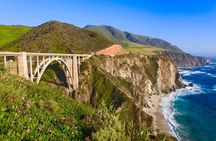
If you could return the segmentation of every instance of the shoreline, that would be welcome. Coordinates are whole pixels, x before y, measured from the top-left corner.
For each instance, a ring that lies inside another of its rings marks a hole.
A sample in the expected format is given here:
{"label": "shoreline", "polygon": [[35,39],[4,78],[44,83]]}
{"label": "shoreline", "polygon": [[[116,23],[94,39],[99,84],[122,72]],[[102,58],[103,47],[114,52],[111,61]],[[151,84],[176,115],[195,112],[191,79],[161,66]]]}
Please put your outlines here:
{"label": "shoreline", "polygon": [[161,102],[162,98],[167,96],[170,94],[162,94],[160,95],[153,95],[149,96],[146,100],[149,106],[148,108],[144,108],[143,110],[147,113],[153,117],[153,123],[154,133],[155,131],[155,134],[158,129],[159,131],[174,137],[170,128],[167,121],[166,120],[163,114],[163,110],[161,104]]}
{"label": "shoreline", "polygon": [[170,128],[168,123],[165,118],[163,113],[163,109],[161,108],[163,108],[160,104],[163,97],[167,96],[168,95],[163,95],[160,99],[159,104],[157,110],[156,116],[154,117],[156,117],[156,121],[157,129],[158,129],[162,132],[167,134],[173,136],[172,131]]}

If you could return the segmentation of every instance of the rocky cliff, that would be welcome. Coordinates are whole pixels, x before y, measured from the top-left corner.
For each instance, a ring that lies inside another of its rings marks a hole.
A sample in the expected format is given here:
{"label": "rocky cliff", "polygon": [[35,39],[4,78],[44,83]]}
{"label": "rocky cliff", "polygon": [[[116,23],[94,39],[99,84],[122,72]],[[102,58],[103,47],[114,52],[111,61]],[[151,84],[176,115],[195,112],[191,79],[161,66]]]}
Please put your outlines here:
{"label": "rocky cliff", "polygon": [[153,124],[155,119],[144,109],[149,108],[155,105],[149,104],[149,97],[153,95],[160,95],[164,93],[168,93],[184,86],[181,79],[179,76],[178,71],[174,64],[170,61],[161,57],[148,57],[138,53],[134,54],[121,55],[112,57],[108,56],[100,56],[94,57],[82,64],[81,68],[80,83],[77,93],[73,96],[77,99],[81,101],[89,101],[93,106],[98,107],[103,103],[116,112],[121,113],[123,120],[127,123],[131,123],[136,130],[131,131],[138,134],[141,127],[145,127],[149,129],[150,133],[156,130]]}
{"label": "rocky cliff", "polygon": [[189,54],[185,53],[180,53],[168,51],[164,51],[166,52],[163,52],[159,55],[162,56],[172,59],[175,64],[179,67],[197,66],[210,64],[211,63],[210,59],[203,57],[193,56]]}

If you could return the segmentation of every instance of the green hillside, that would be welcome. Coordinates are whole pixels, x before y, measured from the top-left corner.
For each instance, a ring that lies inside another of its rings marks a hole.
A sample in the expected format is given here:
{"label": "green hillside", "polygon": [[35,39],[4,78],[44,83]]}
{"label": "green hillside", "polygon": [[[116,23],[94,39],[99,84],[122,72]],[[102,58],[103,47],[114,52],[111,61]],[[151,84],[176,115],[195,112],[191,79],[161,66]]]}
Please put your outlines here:
{"label": "green hillside", "polygon": [[[71,140],[80,141],[88,139],[89,140],[99,141],[103,138],[107,138],[107,140],[117,139],[117,140],[121,139],[125,141],[129,140],[129,136],[126,133],[126,129],[124,123],[120,121],[119,116],[107,111],[106,109],[98,111],[97,109],[93,109],[89,104],[85,103],[81,103],[74,100],[69,97],[64,95],[64,90],[60,88],[54,87],[50,87],[49,85],[42,83],[40,85],[36,85],[23,79],[19,77],[7,74],[4,69],[0,68],[0,115],[0,140],[37,140],[41,141],[48,140],[60,140],[69,141]],[[109,124],[113,125],[111,128]]]}
{"label": "green hillside", "polygon": [[58,21],[50,21],[32,29],[32,30],[28,32],[19,38],[0,48],[1,50],[14,51],[19,51],[38,52],[42,52],[63,53],[88,53],[99,50],[103,49],[112,45],[114,42],[109,40],[98,34],[94,32],[84,29],[79,28],[69,24],[57,22]]}
{"label": "green hillside", "polygon": [[0,25],[0,46],[2,46],[16,39],[30,30],[32,29],[30,27],[22,26],[8,26]]}
{"label": "green hillside", "polygon": [[136,53],[141,53],[148,56],[156,55],[160,52],[162,52],[166,50],[164,49],[154,47],[150,47],[146,46],[147,47],[130,47],[126,48],[126,52],[131,53],[129,52]]}
{"label": "green hillside", "polygon": [[37,140],[41,141],[48,140],[58,140],[71,141],[69,140],[80,141],[88,140],[99,141],[104,140],[108,141],[119,140],[117,141],[144,140],[154,141],[165,140],[173,140],[172,138],[162,133],[158,133],[158,136],[149,135],[147,128],[143,127],[141,135],[136,128],[131,128],[135,125],[125,122],[122,118],[120,114],[114,112],[110,109],[107,109],[103,102],[101,103],[101,107],[93,108],[90,104],[78,102],[66,95],[62,88],[51,86],[42,82],[40,85],[36,85],[20,77],[8,74],[4,68],[0,68],[0,124],[0,140],[15,140],[19,141],[24,140]]}
{"label": "green hillside", "polygon": [[[138,35],[120,30],[111,26],[99,26],[89,25],[84,28],[96,32],[111,40],[119,43],[128,48],[139,47],[148,47],[148,51],[149,49],[151,51],[149,47],[153,47],[154,48],[153,51],[154,51],[158,48],[160,49],[157,51],[161,51],[161,49],[166,50],[168,50],[178,52],[183,52],[182,50],[168,42],[157,38],[154,38],[146,36]],[[132,50],[134,49],[130,49],[128,50]]]}
{"label": "green hillside", "polygon": [[125,36],[124,32],[116,28],[114,28],[110,26],[100,26],[88,25],[84,28],[86,29],[97,32],[98,33],[111,40],[115,41],[119,43],[122,43],[123,41],[127,42],[128,41]]}

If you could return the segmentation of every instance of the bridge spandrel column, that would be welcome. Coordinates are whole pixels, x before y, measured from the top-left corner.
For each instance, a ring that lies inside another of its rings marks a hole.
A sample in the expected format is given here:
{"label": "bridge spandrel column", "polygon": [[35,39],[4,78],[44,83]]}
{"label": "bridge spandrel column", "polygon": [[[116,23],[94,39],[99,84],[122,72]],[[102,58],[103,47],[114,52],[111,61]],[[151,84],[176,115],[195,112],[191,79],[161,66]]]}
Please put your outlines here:
{"label": "bridge spandrel column", "polygon": [[73,66],[72,63],[73,65],[73,60],[71,58],[67,58],[69,59],[66,59],[67,67],[68,65],[69,72],[65,72],[67,73],[71,73],[70,74],[66,74],[68,78],[69,76],[70,80],[69,78],[70,85],[73,85],[73,80],[72,79],[74,78],[71,78],[73,70]]}
{"label": "bridge spandrel column", "polygon": [[26,52],[21,52],[19,56],[18,54],[18,75],[27,79],[29,79],[28,71],[27,56]]}
{"label": "bridge spandrel column", "polygon": [[75,91],[78,87],[78,63],[77,56],[73,56],[73,87]]}

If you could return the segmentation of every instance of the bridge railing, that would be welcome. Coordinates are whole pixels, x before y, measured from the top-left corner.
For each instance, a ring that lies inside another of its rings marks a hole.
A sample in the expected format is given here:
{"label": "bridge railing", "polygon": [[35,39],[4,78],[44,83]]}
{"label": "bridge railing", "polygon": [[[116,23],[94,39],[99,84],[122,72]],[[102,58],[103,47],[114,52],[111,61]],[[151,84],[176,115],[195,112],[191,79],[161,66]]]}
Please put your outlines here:
{"label": "bridge railing", "polygon": [[[87,54],[66,54],[52,53],[36,53],[26,52],[26,55],[31,56],[66,56],[70,57],[74,56],[85,57],[90,57],[93,55]],[[0,56],[17,56],[22,55],[23,52],[0,52]]]}

